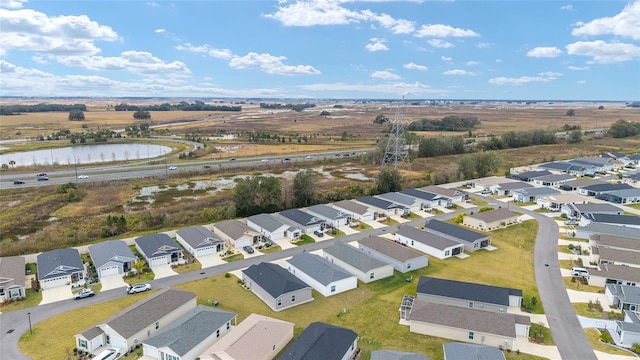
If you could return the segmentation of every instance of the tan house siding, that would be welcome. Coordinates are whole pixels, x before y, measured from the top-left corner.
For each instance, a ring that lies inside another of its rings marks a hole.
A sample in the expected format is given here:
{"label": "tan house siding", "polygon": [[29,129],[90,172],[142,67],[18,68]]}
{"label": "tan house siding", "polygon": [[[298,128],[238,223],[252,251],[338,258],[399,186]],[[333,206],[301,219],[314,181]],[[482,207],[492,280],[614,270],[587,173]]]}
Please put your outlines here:
{"label": "tan house siding", "polygon": [[465,342],[499,347],[516,348],[516,339],[497,335],[473,331],[473,339],[469,339],[471,331],[444,326],[413,321],[410,322],[410,332]]}

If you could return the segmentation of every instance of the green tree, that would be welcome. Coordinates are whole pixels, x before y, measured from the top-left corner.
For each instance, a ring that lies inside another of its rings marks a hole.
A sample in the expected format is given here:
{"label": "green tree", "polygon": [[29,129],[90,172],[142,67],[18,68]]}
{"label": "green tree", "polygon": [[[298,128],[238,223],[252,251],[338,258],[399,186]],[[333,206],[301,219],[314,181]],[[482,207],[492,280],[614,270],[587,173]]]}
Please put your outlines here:
{"label": "green tree", "polygon": [[481,153],[476,153],[476,169],[476,173],[478,177],[485,177],[491,175],[496,172],[499,168],[501,162],[499,157],[495,153],[491,152],[483,152]]}
{"label": "green tree", "polygon": [[16,162],[14,160],[10,160],[8,163],[10,167],[15,167]]}
{"label": "green tree", "polygon": [[135,112],[134,113],[133,115],[134,119],[150,119],[151,117],[151,115],[149,111],[139,110]]}
{"label": "green tree", "polygon": [[234,189],[234,200],[236,208],[236,217],[244,217],[262,213],[271,213],[281,210],[283,202],[282,197],[282,191],[280,181],[278,178],[270,176],[269,177],[256,175],[238,181]]}
{"label": "green tree", "polygon": [[386,167],[381,169],[376,179],[375,187],[371,190],[375,194],[381,194],[389,192],[396,192],[402,190],[402,177],[400,173],[397,169],[391,169]]}
{"label": "green tree", "polygon": [[574,116],[576,112],[575,111],[574,109],[568,109],[566,112],[566,116]]}
{"label": "green tree", "polygon": [[373,122],[375,124],[383,124],[388,122],[389,120],[387,117],[382,114],[378,114],[380,115],[377,115]]}
{"label": "green tree", "polygon": [[68,120],[73,121],[80,121],[85,120],[85,116],[83,111],[79,110],[72,110],[69,112],[68,119]]}
{"label": "green tree", "polygon": [[293,207],[304,207],[316,204],[317,200],[318,183],[316,174],[312,171],[308,169],[297,173],[293,181]]}
{"label": "green tree", "polygon": [[583,134],[581,130],[573,130],[568,133],[567,143],[579,143],[582,139]]}
{"label": "green tree", "polygon": [[330,113],[328,111],[324,110],[320,113],[320,115],[325,117],[330,115]]}

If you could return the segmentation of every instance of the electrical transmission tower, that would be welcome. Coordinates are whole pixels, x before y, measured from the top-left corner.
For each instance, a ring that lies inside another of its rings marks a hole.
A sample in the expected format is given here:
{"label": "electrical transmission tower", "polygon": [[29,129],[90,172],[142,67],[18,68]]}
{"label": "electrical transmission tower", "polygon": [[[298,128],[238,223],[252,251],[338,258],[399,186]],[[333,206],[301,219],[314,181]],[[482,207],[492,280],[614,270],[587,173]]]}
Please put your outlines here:
{"label": "electrical transmission tower", "polygon": [[409,148],[406,141],[406,137],[404,128],[406,124],[410,123],[409,119],[405,118],[402,113],[404,106],[404,96],[403,101],[397,108],[393,119],[390,119],[391,127],[382,162],[382,167],[392,165],[396,170],[401,165],[405,166],[409,171],[410,169]]}

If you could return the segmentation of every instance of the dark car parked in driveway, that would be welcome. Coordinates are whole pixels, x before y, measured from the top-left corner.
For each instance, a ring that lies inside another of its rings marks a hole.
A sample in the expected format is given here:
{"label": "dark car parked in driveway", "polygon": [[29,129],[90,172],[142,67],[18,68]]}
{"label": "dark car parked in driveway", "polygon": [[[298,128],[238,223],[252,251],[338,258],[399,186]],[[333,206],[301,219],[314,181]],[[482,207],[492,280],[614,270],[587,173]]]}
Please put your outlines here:
{"label": "dark car parked in driveway", "polygon": [[245,251],[249,254],[253,254],[254,253],[254,249],[250,246],[244,246],[243,249]]}

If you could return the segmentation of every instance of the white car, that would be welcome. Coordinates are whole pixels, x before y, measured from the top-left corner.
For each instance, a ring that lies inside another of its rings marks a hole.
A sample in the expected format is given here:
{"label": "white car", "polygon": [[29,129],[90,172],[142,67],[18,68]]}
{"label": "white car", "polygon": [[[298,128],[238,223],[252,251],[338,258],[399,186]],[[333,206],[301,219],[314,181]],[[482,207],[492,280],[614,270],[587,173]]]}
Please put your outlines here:
{"label": "white car", "polygon": [[262,163],[266,163],[270,160],[266,159],[262,159],[261,161]]}
{"label": "white car", "polygon": [[171,171],[176,170],[179,169],[175,166],[171,166],[170,165],[169,170],[173,170]]}
{"label": "white car", "polygon": [[133,294],[150,290],[151,289],[151,285],[147,283],[142,283],[138,284],[134,284],[133,286],[129,285],[127,287],[127,293],[129,294]]}
{"label": "white car", "polygon": [[82,175],[78,176],[78,179],[88,179],[88,176],[86,175]]}

